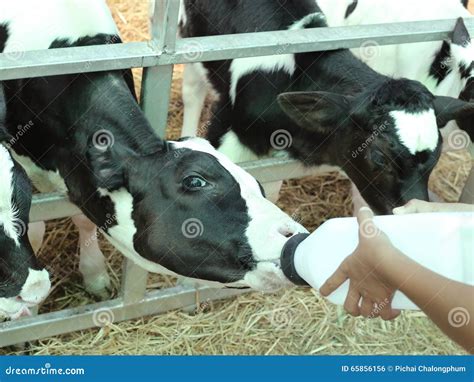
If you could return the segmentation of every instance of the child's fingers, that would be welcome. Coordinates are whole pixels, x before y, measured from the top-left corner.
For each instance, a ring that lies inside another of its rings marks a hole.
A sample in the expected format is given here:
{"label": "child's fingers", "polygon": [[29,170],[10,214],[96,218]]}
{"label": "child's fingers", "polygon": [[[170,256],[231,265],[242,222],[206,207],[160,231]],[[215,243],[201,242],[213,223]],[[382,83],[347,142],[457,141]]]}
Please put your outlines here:
{"label": "child's fingers", "polygon": [[379,313],[375,308],[375,305],[372,299],[368,297],[363,297],[362,306],[361,304],[360,312],[362,316],[366,318],[371,317],[369,318],[374,318],[378,317]]}
{"label": "child's fingers", "polygon": [[322,286],[319,291],[322,296],[326,297],[336,290],[339,286],[345,282],[348,278],[347,274],[343,271],[341,270],[342,264],[335,272],[332,276],[330,276],[327,280]]}
{"label": "child's fingers", "polygon": [[359,292],[356,288],[350,287],[349,291],[346,297],[345,303],[344,304],[344,308],[347,313],[355,317],[359,316],[360,314],[360,308],[359,304],[361,297],[360,293]]}
{"label": "child's fingers", "polygon": [[385,304],[383,303],[378,305],[379,309],[379,313],[380,317],[384,320],[391,320],[396,318],[400,314],[399,310],[392,309],[391,304]]}
{"label": "child's fingers", "polygon": [[433,209],[433,205],[428,202],[423,201],[414,199],[409,202],[404,206],[393,209],[393,214],[396,215],[412,214],[416,213],[431,212]]}

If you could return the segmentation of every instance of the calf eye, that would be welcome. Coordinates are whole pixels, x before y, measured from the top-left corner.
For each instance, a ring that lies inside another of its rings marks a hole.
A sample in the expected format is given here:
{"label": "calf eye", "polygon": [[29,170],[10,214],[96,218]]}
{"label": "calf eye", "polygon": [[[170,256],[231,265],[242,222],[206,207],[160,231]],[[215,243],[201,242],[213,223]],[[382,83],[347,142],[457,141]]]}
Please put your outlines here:
{"label": "calf eye", "polygon": [[193,175],[194,176],[189,176],[183,179],[182,184],[183,188],[188,191],[196,191],[205,187],[209,184],[206,180],[199,176]]}
{"label": "calf eye", "polygon": [[383,153],[378,151],[375,151],[372,156],[372,160],[375,165],[379,167],[385,167],[386,165],[386,160]]}

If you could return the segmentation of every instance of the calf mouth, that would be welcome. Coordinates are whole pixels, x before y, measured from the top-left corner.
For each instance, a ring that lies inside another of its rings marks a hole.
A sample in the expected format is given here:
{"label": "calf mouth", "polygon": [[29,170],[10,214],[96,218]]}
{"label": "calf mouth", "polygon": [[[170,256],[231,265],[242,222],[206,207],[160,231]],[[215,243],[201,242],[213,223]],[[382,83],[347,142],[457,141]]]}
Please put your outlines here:
{"label": "calf mouth", "polygon": [[293,286],[290,280],[285,276],[281,267],[280,259],[273,260],[263,261],[258,262],[254,270],[251,271],[246,274],[243,281],[250,288],[254,290],[266,293],[272,293]]}

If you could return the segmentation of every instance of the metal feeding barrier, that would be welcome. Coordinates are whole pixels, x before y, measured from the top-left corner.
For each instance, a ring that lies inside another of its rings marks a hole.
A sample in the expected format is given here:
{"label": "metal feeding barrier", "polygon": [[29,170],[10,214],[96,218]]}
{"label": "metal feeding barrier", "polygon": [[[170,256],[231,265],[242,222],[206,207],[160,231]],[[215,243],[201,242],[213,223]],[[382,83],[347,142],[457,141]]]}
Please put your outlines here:
{"label": "metal feeding barrier", "polygon": [[[135,68],[143,67],[142,100],[143,110],[160,136],[165,137],[174,64],[318,51],[360,47],[367,43],[377,45],[437,41],[449,38],[457,20],[445,20],[384,24],[364,26],[281,31],[180,39],[175,38],[177,34],[180,0],[156,0],[155,9],[152,18],[152,41],[23,52],[20,60],[7,54],[0,54],[0,81],[23,78]],[[196,302],[221,299],[241,293],[242,291],[178,285],[169,289],[147,291],[148,273],[129,260],[124,260],[121,295],[112,300],[35,316],[19,320],[0,323],[0,347],[6,346],[116,322],[165,312],[174,309],[183,309],[195,306]],[[241,164],[244,168],[264,184],[286,179],[297,178],[314,173],[295,161],[276,158]],[[80,210],[69,202],[65,194],[34,195],[31,222],[69,217],[79,214]],[[466,19],[466,27],[474,34],[474,19]]]}

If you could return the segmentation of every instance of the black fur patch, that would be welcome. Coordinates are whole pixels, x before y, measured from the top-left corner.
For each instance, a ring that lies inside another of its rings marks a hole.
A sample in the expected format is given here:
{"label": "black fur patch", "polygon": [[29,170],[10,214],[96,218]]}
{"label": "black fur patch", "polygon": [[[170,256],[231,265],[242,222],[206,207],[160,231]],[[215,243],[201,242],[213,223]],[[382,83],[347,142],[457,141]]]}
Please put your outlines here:
{"label": "black fur patch", "polygon": [[0,24],[0,53],[4,51],[6,43],[9,37],[8,25],[6,24]]}
{"label": "black fur patch", "polygon": [[354,0],[349,6],[347,9],[345,16],[346,19],[354,12],[358,4],[358,0]]}

